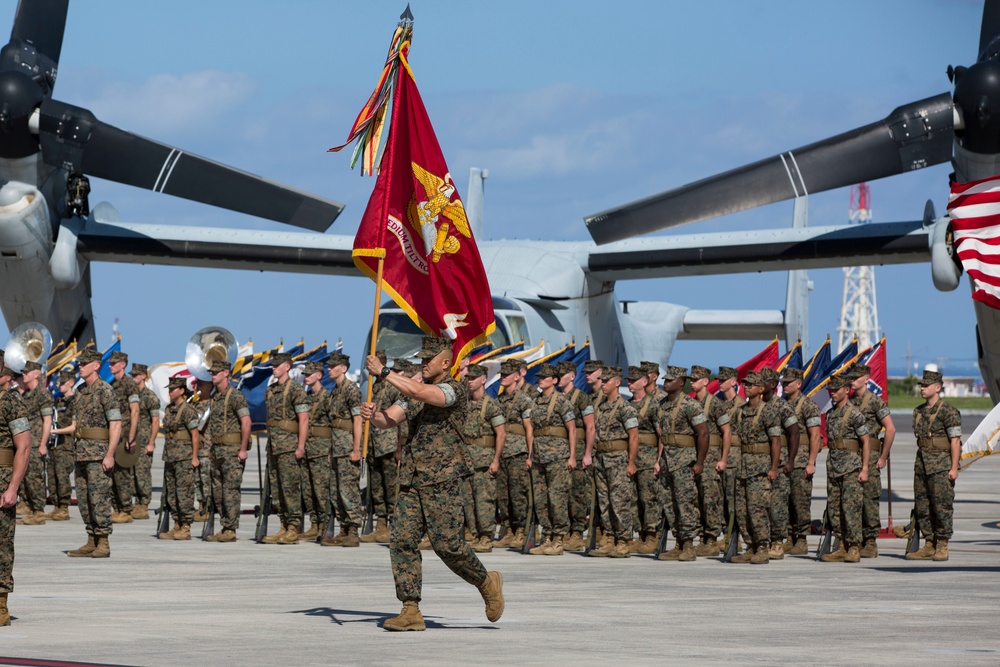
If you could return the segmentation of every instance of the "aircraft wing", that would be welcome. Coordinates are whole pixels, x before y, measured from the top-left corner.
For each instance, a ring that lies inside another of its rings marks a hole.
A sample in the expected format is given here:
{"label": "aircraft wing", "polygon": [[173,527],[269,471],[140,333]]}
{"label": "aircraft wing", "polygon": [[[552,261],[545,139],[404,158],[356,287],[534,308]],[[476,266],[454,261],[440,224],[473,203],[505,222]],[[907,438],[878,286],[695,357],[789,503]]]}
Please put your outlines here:
{"label": "aircraft wing", "polygon": [[591,249],[587,262],[587,270],[592,277],[602,280],[618,280],[842,267],[930,262],[929,232],[922,221],[864,224],[843,226],[813,227],[728,233],[666,236],[630,240]]}
{"label": "aircraft wing", "polygon": [[274,271],[313,274],[360,276],[352,260],[353,236],[193,227],[98,222],[89,219],[77,234],[76,252],[91,261]]}

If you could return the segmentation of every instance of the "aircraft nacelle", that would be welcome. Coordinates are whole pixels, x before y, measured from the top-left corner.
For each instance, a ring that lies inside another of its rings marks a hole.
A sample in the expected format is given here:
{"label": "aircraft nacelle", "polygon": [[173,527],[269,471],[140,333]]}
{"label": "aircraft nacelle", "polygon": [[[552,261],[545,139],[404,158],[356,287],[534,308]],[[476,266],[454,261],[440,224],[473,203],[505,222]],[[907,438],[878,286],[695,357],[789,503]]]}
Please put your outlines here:
{"label": "aircraft nacelle", "polygon": [[931,267],[933,283],[936,288],[941,291],[952,291],[957,288],[962,274],[961,265],[956,262],[952,240],[951,221],[947,216],[935,221],[932,225],[928,236],[928,240],[931,254]]}

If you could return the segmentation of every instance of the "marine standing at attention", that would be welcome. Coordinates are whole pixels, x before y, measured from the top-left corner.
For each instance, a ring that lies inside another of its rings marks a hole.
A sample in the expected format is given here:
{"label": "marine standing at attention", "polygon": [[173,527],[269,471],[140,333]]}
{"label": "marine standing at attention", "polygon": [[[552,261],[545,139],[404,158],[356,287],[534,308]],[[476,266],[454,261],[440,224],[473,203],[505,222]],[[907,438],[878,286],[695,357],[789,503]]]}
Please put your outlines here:
{"label": "marine standing at attention", "polygon": [[12,571],[14,559],[14,544],[17,495],[18,489],[26,471],[31,447],[28,417],[26,408],[18,395],[9,389],[13,371],[0,362],[0,494],[0,570],[0,626],[9,626],[11,621],[7,605],[8,595],[13,589]]}

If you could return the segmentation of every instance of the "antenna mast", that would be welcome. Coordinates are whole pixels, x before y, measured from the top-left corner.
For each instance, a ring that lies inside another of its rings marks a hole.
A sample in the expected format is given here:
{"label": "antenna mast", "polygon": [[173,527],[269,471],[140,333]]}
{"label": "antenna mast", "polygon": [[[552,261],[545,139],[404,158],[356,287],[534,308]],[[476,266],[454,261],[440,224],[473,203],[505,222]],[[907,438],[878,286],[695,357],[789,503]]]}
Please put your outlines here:
{"label": "antenna mast", "polygon": [[[874,270],[873,266],[844,267],[844,285],[842,305],[838,330],[838,350],[843,350],[856,335],[860,351],[875,344],[880,339]],[[850,194],[849,224],[869,224],[872,220],[871,195],[869,186],[864,182],[851,187]]]}

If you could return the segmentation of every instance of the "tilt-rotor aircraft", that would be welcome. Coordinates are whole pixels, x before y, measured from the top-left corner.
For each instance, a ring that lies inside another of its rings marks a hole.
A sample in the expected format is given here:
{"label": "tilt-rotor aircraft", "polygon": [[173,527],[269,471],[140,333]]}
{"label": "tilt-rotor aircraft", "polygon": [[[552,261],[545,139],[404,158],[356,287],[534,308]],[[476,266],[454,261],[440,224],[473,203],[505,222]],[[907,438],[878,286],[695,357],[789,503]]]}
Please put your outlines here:
{"label": "tilt-rotor aircraft", "polygon": [[[21,0],[16,12],[10,42],[0,53],[0,306],[10,329],[29,321],[42,322],[55,339],[93,341],[89,263],[114,262],[360,276],[351,259],[352,237],[324,234],[343,206],[107,125],[85,109],[52,99],[69,0]],[[808,282],[805,269],[932,261],[936,280],[945,286],[958,278],[945,243],[946,221],[936,220],[930,208],[921,221],[832,227],[806,227],[805,194],[823,187],[809,182],[814,166],[808,151],[782,155],[774,172],[795,184],[791,195],[798,196],[792,228],[749,232],[632,239],[600,246],[590,242],[479,241],[497,316],[496,347],[520,341],[552,351],[589,338],[593,356],[619,366],[645,359],[667,362],[676,339],[807,339]],[[827,188],[943,161],[963,111],[944,96],[903,108],[869,130],[819,145],[821,155],[837,156],[847,151],[877,151],[869,163],[891,163],[884,173],[845,173],[825,184]],[[789,271],[785,307],[772,310],[695,310],[666,302],[619,302],[614,289],[618,280],[766,271]],[[313,233],[257,231],[122,223],[114,207],[103,202],[90,209],[88,176],[103,178],[309,229]],[[682,206],[655,202],[642,216],[635,206],[600,216],[588,224],[600,243],[724,212],[703,205],[696,216]],[[382,310],[379,343],[392,356],[410,356],[419,346],[420,331],[391,303]],[[466,202],[473,232],[482,239],[484,173],[473,170]],[[754,177],[749,188],[727,186],[703,199],[724,202],[735,200],[734,192],[766,192],[765,177]],[[974,149],[957,137],[956,153]],[[912,134],[897,136],[901,123]]]}

